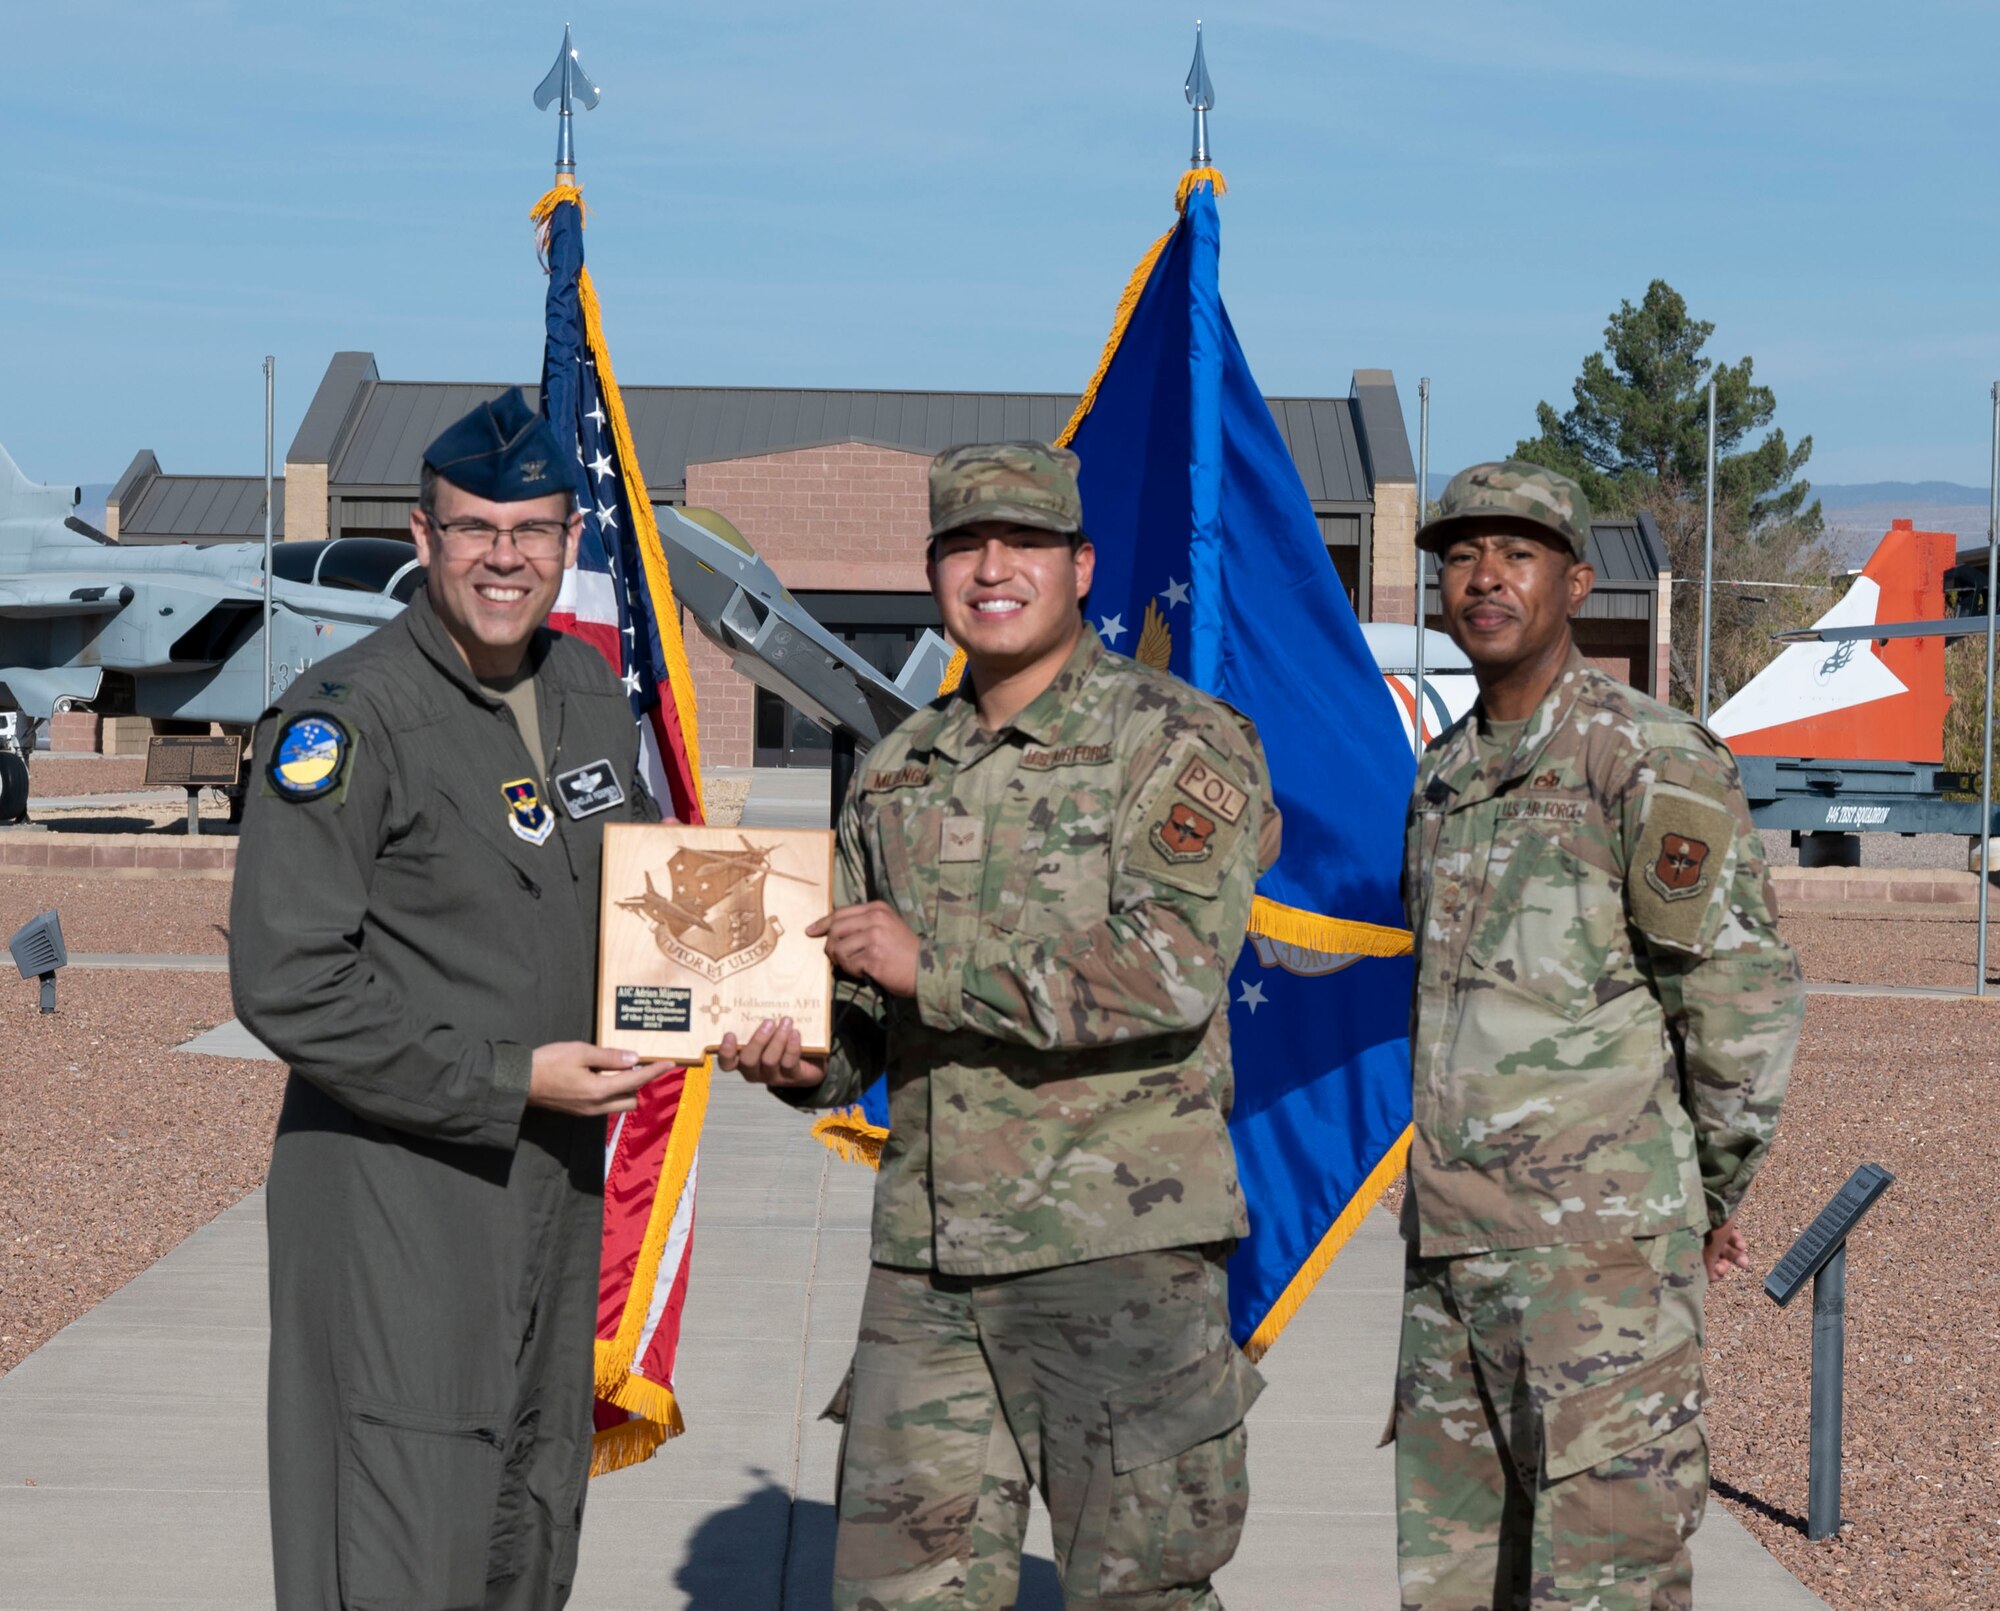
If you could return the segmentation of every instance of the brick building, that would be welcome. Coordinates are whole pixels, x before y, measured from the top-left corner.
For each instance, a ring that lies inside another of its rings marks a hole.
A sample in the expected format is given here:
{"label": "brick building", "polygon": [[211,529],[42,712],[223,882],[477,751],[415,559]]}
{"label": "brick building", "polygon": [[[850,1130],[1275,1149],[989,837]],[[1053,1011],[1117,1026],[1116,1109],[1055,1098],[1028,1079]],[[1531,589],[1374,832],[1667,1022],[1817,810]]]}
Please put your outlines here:
{"label": "brick building", "polygon": [[[923,577],[927,461],[942,447],[965,441],[1053,437],[1074,409],[1075,395],[673,387],[627,386],[624,396],[648,491],[656,504],[713,508],[732,520],[813,616],[886,670],[896,670],[923,628],[937,623]],[[370,353],[345,351],[333,356],[286,456],[277,516],[286,539],[406,534],[423,447],[444,427],[503,385],[383,380]],[[1331,560],[1362,620],[1410,621],[1415,601],[1416,468],[1391,372],[1361,369],[1344,396],[1267,399],[1311,501]],[[1664,567],[1657,536],[1629,523],[1600,525],[1594,546],[1605,596],[1585,625],[1588,653],[1646,689],[1664,686]],[[166,475],[150,452],[141,452],[113,491],[106,521],[120,541],[241,540],[262,535],[262,480]],[[717,651],[689,632],[705,760],[720,765],[823,765],[827,737],[729,668]]]}

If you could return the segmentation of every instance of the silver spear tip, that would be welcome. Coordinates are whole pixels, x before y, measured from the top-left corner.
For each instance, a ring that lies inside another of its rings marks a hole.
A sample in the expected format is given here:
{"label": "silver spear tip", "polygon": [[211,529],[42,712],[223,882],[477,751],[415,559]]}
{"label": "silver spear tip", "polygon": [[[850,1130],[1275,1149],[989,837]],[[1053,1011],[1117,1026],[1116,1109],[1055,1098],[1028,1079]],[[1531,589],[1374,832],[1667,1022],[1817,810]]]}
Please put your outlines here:
{"label": "silver spear tip", "polygon": [[563,42],[555,62],[534,94],[534,103],[539,110],[559,102],[559,126],[556,171],[559,176],[574,174],[572,123],[573,106],[580,103],[585,110],[594,109],[602,92],[587,73],[573,44],[570,27],[566,22]]}
{"label": "silver spear tip", "polygon": [[1206,166],[1211,160],[1207,134],[1207,113],[1214,107],[1214,91],[1206,66],[1201,22],[1198,18],[1196,44],[1193,60],[1184,85],[1184,94],[1194,114],[1194,130],[1191,166]]}

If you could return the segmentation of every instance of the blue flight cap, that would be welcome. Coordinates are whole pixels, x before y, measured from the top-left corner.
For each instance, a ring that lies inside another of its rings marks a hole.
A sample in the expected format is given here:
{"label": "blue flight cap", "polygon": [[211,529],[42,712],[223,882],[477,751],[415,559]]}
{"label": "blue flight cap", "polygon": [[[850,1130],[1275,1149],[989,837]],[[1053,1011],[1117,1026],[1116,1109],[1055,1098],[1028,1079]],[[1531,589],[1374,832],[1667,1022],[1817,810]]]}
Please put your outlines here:
{"label": "blue flight cap", "polygon": [[548,422],[529,408],[518,385],[488,403],[483,403],[434,438],[422,458],[432,470],[469,494],[495,502],[517,502],[572,491],[559,440]]}

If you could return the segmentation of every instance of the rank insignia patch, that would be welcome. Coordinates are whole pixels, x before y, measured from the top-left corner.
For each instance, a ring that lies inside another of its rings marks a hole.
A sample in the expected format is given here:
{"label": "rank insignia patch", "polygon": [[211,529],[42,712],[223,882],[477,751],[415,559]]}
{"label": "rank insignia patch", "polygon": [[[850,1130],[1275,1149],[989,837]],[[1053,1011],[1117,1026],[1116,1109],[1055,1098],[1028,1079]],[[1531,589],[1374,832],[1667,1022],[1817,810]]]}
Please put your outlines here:
{"label": "rank insignia patch", "polygon": [[537,784],[529,778],[503,783],[502,792],[509,806],[509,825],[515,835],[526,842],[538,846],[546,842],[554,830],[555,822],[554,816],[540,799]]}
{"label": "rank insignia patch", "polygon": [[608,760],[600,760],[556,776],[553,781],[564,808],[573,820],[579,820],[623,804],[626,798],[614,770]]}
{"label": "rank insignia patch", "polygon": [[352,745],[345,727],[331,717],[312,712],[292,716],[279,731],[266,772],[271,789],[283,798],[298,801],[317,799],[331,792],[341,784]]}
{"label": "rank insignia patch", "polygon": [[1212,851],[1209,841],[1217,826],[1214,820],[1195,811],[1188,805],[1177,802],[1172,805],[1166,818],[1154,825],[1152,835],[1157,848],[1173,863],[1188,863],[1206,860]]}

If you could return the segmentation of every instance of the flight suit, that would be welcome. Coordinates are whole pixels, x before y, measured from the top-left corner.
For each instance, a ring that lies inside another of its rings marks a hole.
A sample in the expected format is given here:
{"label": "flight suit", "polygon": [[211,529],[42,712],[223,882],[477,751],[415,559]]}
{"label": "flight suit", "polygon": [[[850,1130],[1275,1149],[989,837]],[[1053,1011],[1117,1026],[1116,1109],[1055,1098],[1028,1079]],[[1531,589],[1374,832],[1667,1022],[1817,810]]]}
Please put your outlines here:
{"label": "flight suit", "polygon": [[[658,816],[636,773],[636,732],[628,700],[600,658],[580,641],[543,630],[530,643],[546,776],[538,776],[505,703],[478,685],[421,592],[401,617],[296,680],[259,728],[231,912],[232,987],[241,1020],[291,1067],[269,1174],[271,1513],[280,1608],[556,1607],[568,1598],[588,1468],[605,1124],[525,1106],[534,1047],[592,1039],[602,826]],[[299,733],[322,742],[310,771],[292,763]]]}
{"label": "flight suit", "polygon": [[1426,1611],[1685,1608],[1692,1602],[1688,1546],[1708,1490],[1701,1361],[1704,1233],[1730,1219],[1770,1147],[1801,1024],[1804,992],[1796,958],[1779,936],[1767,869],[1729,751],[1696,722],[1592,668],[1573,650],[1555,686],[1513,739],[1482,745],[1477,711],[1443,734],[1423,756],[1409,813],[1403,888],[1419,961],[1412,1024],[1415,1130],[1403,1216],[1408,1255],[1399,1377],[1390,1435],[1397,1441],[1399,1563],[1404,1607]]}
{"label": "flight suit", "polygon": [[825,1107],[849,1103],[886,1068],[891,1120],[875,1196],[871,1271],[846,1415],[833,1600],[840,1608],[1003,1607],[1013,1602],[1030,1480],[1048,1500],[1068,1606],[1216,1606],[1208,1577],[1233,1554],[1247,1504],[1243,1418],[1262,1383],[1229,1337],[1224,1256],[1248,1227],[1226,1123],[1233,1091],[1225,996],[1247,927],[1261,849],[1275,857],[1275,809],[1255,732],[1229,709],[1168,675],[1104,650],[1088,625],[1057,678],[1000,733],[983,732],[969,686],[915,714],[866,756],[839,820],[835,902],[887,901],[916,932],[921,946],[914,1000],[846,979],[837,988],[836,1043],[824,1084],[787,1098]]}

